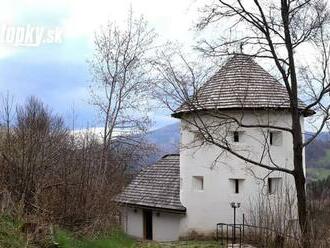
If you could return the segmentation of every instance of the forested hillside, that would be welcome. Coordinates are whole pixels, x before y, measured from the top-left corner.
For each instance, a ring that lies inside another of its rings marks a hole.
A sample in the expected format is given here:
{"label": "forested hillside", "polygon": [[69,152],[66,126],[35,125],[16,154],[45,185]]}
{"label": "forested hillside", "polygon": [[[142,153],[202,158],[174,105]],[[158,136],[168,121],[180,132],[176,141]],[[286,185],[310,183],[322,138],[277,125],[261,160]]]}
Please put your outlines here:
{"label": "forested hillside", "polygon": [[[306,149],[306,159],[307,171],[308,179],[313,180],[324,179],[330,175],[330,136],[329,134],[324,132],[320,134],[318,138],[311,143]],[[308,138],[308,135],[306,135],[306,138]]]}

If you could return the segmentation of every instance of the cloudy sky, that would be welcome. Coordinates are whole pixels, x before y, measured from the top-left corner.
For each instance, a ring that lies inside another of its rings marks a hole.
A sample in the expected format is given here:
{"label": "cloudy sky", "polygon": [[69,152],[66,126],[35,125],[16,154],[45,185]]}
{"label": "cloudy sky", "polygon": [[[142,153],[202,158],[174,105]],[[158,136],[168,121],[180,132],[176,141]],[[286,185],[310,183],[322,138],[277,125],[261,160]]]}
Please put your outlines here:
{"label": "cloudy sky", "polygon": [[[170,0],[164,1],[142,0],[116,0],[95,0],[91,1],[63,0],[46,1],[42,0],[12,0],[2,2],[0,10],[0,92],[4,94],[8,92],[15,97],[16,102],[21,103],[30,95],[38,96],[56,112],[62,114],[69,123],[72,117],[70,109],[74,106],[76,114],[76,125],[80,128],[87,126],[97,126],[94,110],[88,103],[88,87],[90,83],[90,78],[86,61],[93,51],[93,34],[102,25],[110,21],[122,22],[127,16],[130,5],[137,14],[143,14],[150,23],[164,40],[173,40],[188,43],[195,37],[191,29],[196,18],[198,7],[196,1],[188,0]],[[36,31],[56,33],[56,36],[52,36],[49,42],[42,40],[41,44],[35,44],[37,40],[33,40],[34,44],[30,44],[32,40],[14,39],[10,35],[13,31],[18,32],[19,28],[28,29]],[[160,113],[156,112],[153,116],[156,128],[172,122],[166,113]]]}

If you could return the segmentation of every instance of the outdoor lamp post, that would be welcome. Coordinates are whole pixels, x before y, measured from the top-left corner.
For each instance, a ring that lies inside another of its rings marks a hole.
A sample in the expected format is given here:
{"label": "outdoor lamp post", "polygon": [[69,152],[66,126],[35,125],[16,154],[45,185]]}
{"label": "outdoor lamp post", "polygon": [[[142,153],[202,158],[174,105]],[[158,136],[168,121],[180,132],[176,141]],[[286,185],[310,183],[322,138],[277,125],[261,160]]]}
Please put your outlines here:
{"label": "outdoor lamp post", "polygon": [[233,243],[235,243],[236,239],[236,209],[240,207],[240,203],[239,202],[235,203],[237,202],[231,202],[230,205],[234,210],[234,223],[233,238]]}

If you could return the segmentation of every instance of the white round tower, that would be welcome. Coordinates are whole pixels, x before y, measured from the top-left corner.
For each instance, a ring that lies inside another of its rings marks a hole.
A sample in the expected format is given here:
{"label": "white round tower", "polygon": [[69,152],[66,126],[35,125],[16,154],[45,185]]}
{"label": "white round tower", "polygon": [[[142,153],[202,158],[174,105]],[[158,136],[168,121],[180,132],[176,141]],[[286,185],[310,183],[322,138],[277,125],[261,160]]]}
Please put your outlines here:
{"label": "white round tower", "polygon": [[[216,223],[233,223],[233,211],[230,202],[240,203],[240,207],[237,212],[237,222],[241,222],[243,212],[248,219],[253,217],[250,213],[255,212],[263,200],[271,201],[273,205],[285,201],[285,195],[290,191],[291,197],[295,198],[293,178],[285,172],[293,168],[293,158],[292,137],[289,130],[291,126],[290,104],[288,95],[284,86],[276,80],[250,57],[243,55],[235,55],[213,76],[202,86],[194,100],[184,104],[172,115],[181,120],[180,175],[180,201],[186,209],[186,214],[180,223],[180,236],[186,236],[193,232],[209,235],[215,232]],[[295,213],[284,217],[293,220]],[[300,101],[300,108],[305,107]],[[302,128],[304,115],[301,119]],[[272,172],[271,168],[277,169]]]}

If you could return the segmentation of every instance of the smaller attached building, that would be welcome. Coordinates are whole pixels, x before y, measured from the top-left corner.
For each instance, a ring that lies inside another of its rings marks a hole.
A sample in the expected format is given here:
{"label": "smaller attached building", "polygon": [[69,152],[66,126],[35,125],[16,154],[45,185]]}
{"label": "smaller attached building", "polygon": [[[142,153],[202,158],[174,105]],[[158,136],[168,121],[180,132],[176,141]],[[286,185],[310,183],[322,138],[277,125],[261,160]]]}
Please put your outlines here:
{"label": "smaller attached building", "polygon": [[125,231],[130,235],[139,238],[162,241],[170,241],[179,239],[179,227],[181,218],[186,214],[186,208],[180,203],[180,163],[178,154],[174,154],[165,156],[154,165],[146,168],[141,172],[137,176],[119,196],[116,200],[123,205],[121,216],[122,225]]}

